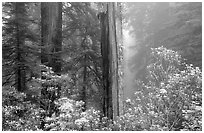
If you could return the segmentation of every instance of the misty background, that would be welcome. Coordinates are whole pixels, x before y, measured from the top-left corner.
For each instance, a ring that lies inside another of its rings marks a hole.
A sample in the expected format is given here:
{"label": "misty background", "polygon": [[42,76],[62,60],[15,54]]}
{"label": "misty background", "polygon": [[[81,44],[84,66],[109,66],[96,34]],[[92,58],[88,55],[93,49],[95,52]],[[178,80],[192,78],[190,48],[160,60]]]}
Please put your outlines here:
{"label": "misty background", "polygon": [[134,94],[137,89],[135,83],[137,79],[145,79],[145,68],[148,63],[148,57],[150,53],[150,49],[162,46],[179,52],[188,64],[193,64],[193,65],[202,69],[202,4],[198,2],[188,3],[162,2],[137,2],[133,3],[123,3],[123,19],[124,17],[123,26],[123,44],[125,49],[124,52],[124,62],[125,66],[124,73],[125,81],[124,94],[127,99],[127,97],[131,98]]}

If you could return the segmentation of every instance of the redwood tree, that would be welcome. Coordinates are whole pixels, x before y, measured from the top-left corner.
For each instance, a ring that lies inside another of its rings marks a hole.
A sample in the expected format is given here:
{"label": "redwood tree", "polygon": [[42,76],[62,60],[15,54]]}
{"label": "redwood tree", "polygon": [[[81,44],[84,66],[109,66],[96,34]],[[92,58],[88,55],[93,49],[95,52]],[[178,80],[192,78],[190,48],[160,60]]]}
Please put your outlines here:
{"label": "redwood tree", "polygon": [[119,93],[120,89],[119,88],[119,84],[118,63],[118,46],[120,42],[121,44],[120,35],[121,31],[119,31],[121,26],[118,17],[119,15],[116,14],[116,11],[119,11],[118,5],[115,3],[108,3],[105,6],[107,10],[99,14],[101,25],[101,44],[102,64],[103,78],[104,98],[104,102],[103,107],[104,115],[111,119],[115,119],[120,114],[119,109],[121,109],[119,106]]}
{"label": "redwood tree", "polygon": [[[61,57],[60,55],[62,47],[62,4],[61,2],[55,3],[57,2],[44,2],[46,3],[41,3],[41,42],[42,40],[41,47],[42,45],[41,54],[41,63],[46,66],[51,67],[54,72],[59,75],[61,71]],[[41,102],[43,109],[44,109],[49,113],[42,116],[44,119],[46,115],[51,117],[52,113],[56,112],[55,107],[54,100],[55,100],[60,97],[60,89],[61,89],[60,85],[53,86],[51,85],[42,84],[42,90],[41,92],[43,101]],[[57,87],[57,91],[51,92],[46,89],[49,87]],[[43,129],[44,127],[44,123],[42,122],[41,128]],[[43,80],[47,77],[42,77]]]}

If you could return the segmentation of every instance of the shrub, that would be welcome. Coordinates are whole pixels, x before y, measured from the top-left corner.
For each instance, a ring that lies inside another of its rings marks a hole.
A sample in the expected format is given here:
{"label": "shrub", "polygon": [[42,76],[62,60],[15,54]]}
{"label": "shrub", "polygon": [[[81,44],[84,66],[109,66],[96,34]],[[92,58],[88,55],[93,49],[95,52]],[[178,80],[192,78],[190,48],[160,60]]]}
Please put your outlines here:
{"label": "shrub", "polygon": [[202,116],[201,108],[202,104],[202,86],[201,88],[202,80],[201,72],[199,68],[195,68],[191,65],[188,65],[182,62],[181,57],[178,53],[168,49],[161,47],[152,50],[152,61],[147,67],[148,73],[147,77],[148,81],[147,84],[141,81],[137,81],[139,88],[136,92],[134,100],[128,103],[128,108],[126,111],[124,116],[131,116],[131,118],[125,118],[132,121],[131,126],[135,127],[132,125],[139,126],[143,130],[202,130]]}
{"label": "shrub", "polygon": [[46,128],[49,129],[49,128],[52,130],[72,131],[76,130],[78,131],[83,130],[81,131],[88,130],[95,130],[99,129],[100,124],[99,119],[100,121],[100,112],[93,109],[94,108],[89,109],[84,112],[82,111],[83,105],[84,103],[81,101],[77,101],[69,99],[69,98],[64,97],[59,99],[56,102],[57,105],[59,105],[60,113],[59,117],[54,114],[53,115],[51,118],[47,117],[46,120],[46,124],[47,122]]}
{"label": "shrub", "polygon": [[2,130],[5,131],[5,130],[10,131],[20,131],[35,130],[39,130],[40,122],[40,114],[42,111],[39,107],[39,106],[28,101],[24,101],[23,99],[27,96],[23,93],[20,93],[15,90],[14,88],[10,87],[5,87],[3,92],[2,99]]}
{"label": "shrub", "polygon": [[[54,95],[56,96],[58,95],[57,90],[58,85],[61,85],[61,90],[63,90],[70,78],[66,75],[60,75],[62,76],[55,75],[51,68],[42,65],[41,68],[44,71],[42,75],[45,78],[33,78],[28,85],[28,89],[21,93],[17,91],[16,91],[14,87],[4,87],[2,91],[3,95],[2,96],[3,101],[2,102],[2,120],[3,118],[2,124],[3,130],[19,131],[30,130],[41,130],[42,119],[42,114],[49,114],[51,109],[52,112],[56,111],[52,108],[46,108],[55,105],[49,101],[52,99]],[[46,96],[42,98],[42,90],[45,86],[47,87],[46,92]]]}
{"label": "shrub", "polygon": [[[109,120],[98,111],[92,108],[88,109],[84,112],[82,111],[84,102],[74,100],[69,97],[64,97],[54,100],[54,103],[58,110],[59,110],[57,115],[54,111],[51,117],[45,117],[45,130],[70,131],[100,130],[105,131],[137,131],[146,130],[150,131],[179,130],[202,131],[202,75],[199,68],[194,68],[193,65],[189,65],[182,62],[182,58],[177,52],[161,47],[152,50],[152,59],[147,68],[147,72],[148,74],[146,78],[149,82],[145,82],[138,80],[137,83],[139,87],[135,93],[135,97],[131,100],[129,99],[124,102],[124,114],[116,118],[116,121]],[[40,116],[45,110],[41,110],[37,104],[32,104],[28,101],[24,101],[25,94],[16,92],[14,88],[8,88],[3,90],[3,130],[40,130],[39,128],[41,119]],[[46,77],[45,79],[33,79],[39,81],[39,83],[44,83],[50,86],[54,86],[65,83],[64,84],[66,88],[68,77],[64,76],[56,76],[49,70],[45,73]],[[57,89],[53,87],[47,91],[51,92]]]}

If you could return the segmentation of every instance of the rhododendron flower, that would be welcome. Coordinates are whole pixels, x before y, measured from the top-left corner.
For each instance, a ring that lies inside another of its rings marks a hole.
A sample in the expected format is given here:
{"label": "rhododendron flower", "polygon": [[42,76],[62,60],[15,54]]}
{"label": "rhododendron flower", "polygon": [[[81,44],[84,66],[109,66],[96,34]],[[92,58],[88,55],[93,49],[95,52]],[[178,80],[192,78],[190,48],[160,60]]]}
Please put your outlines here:
{"label": "rhododendron flower", "polygon": [[160,93],[164,94],[168,92],[164,89],[160,89]]}

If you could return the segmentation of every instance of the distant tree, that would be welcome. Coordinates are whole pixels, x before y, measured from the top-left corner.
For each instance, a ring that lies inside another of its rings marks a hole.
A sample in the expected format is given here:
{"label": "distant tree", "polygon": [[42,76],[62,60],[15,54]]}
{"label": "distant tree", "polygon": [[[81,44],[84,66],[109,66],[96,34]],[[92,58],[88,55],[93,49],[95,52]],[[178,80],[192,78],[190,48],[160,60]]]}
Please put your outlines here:
{"label": "distant tree", "polygon": [[62,45],[62,3],[41,3],[41,23],[42,27],[41,32],[42,32],[41,37],[42,35],[42,48],[43,46],[41,53],[42,51],[42,58],[41,56],[42,63],[53,68],[53,71],[57,73],[60,73],[61,68],[60,57],[60,53]]}
{"label": "distant tree", "polygon": [[28,16],[28,9],[29,5],[28,3],[18,2],[7,2],[3,4],[3,48],[3,85],[9,85],[14,86],[15,84],[15,88],[19,91],[23,91],[27,89],[26,88],[27,82],[29,78],[29,74],[31,71],[32,62],[28,62],[31,58],[29,57],[33,54],[33,50],[31,53],[31,44],[36,41],[36,36],[31,30],[29,26],[32,22],[30,18]]}
{"label": "distant tree", "polygon": [[69,93],[65,93],[67,97],[71,97],[76,100],[81,100],[85,102],[83,111],[90,107],[91,102],[91,106],[95,106],[96,108],[101,109],[102,94],[101,73],[101,66],[100,43],[100,29],[99,22],[97,18],[97,10],[93,8],[92,3],[82,3],[68,2],[64,3],[63,14],[64,18],[63,19],[63,48],[62,52],[63,64],[62,70],[64,74],[68,72],[71,77],[71,82],[69,87],[71,91]]}
{"label": "distant tree", "polygon": [[169,29],[170,33],[164,41],[163,44],[167,47],[175,50],[180,52],[182,56],[182,57],[186,59],[186,63],[191,64],[198,67],[202,69],[202,3],[200,2],[186,2],[182,3],[176,3],[170,7],[173,9],[172,14],[175,19],[174,21],[170,23],[169,27],[166,28],[167,32]]}

